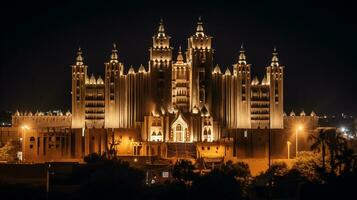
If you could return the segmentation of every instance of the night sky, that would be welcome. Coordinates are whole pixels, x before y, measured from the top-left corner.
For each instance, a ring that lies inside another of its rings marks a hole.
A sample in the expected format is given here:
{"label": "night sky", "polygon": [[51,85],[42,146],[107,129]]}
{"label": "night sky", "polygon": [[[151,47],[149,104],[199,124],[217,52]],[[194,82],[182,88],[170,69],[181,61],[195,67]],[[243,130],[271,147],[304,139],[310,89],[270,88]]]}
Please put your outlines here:
{"label": "night sky", "polygon": [[147,66],[149,57],[148,50],[151,44],[151,37],[156,33],[160,17],[164,19],[166,31],[172,38],[171,43],[174,48],[174,59],[179,45],[186,49],[188,37],[194,33],[198,16],[202,16],[205,32],[213,37],[214,63],[218,63],[223,71],[237,61],[240,46],[243,42],[247,53],[248,62],[252,64],[252,72],[261,80],[265,72],[265,68],[270,62],[272,49],[275,45],[279,52],[280,63],[286,66],[284,83],[285,111],[289,113],[293,108],[297,113],[303,109],[309,114],[313,109],[319,114],[335,114],[344,112],[353,115],[357,115],[357,60],[357,19],[353,5],[342,1],[330,2],[275,1],[262,3],[247,3],[223,1],[206,1],[191,2],[179,1],[170,2],[149,1],[141,2],[129,1],[125,3],[121,1],[106,2],[100,1],[91,2],[87,1],[55,1],[41,2],[37,1],[15,2],[1,5],[1,25],[0,38],[1,44],[0,65],[0,110],[50,110],[60,109],[65,111],[70,109],[71,71],[70,65],[74,64],[77,47],[81,45],[89,73],[102,75],[104,71],[104,62],[108,61],[113,41],[117,43],[120,61],[124,63],[127,70],[132,65],[137,69],[140,64]]}

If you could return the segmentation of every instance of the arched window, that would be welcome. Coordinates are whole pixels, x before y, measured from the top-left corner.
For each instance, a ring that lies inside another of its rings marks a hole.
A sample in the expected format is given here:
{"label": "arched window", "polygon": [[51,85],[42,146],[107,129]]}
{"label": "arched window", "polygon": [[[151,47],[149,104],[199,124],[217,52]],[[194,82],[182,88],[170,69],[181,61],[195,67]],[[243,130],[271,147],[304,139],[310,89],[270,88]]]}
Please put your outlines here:
{"label": "arched window", "polygon": [[35,141],[35,137],[30,137],[30,142],[34,142]]}
{"label": "arched window", "polygon": [[182,127],[181,124],[178,124],[176,127],[176,131],[182,131]]}
{"label": "arched window", "polygon": [[208,130],[208,135],[211,135],[211,129]]}
{"label": "arched window", "polygon": [[204,135],[207,135],[207,130],[205,128],[204,133]]}

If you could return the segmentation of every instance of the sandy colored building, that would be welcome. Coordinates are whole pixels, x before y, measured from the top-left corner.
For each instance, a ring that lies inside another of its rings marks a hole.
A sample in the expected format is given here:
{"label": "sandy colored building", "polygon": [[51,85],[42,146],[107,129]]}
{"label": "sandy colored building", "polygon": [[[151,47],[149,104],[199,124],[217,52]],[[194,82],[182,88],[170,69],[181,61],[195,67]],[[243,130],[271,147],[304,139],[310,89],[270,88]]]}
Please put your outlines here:
{"label": "sandy colored building", "polygon": [[[78,160],[91,153],[105,153],[112,144],[120,156],[156,156],[164,159],[189,157],[194,158],[200,157],[229,159],[235,157],[263,157],[267,155],[267,141],[268,129],[272,132],[272,141],[274,141],[274,156],[286,156],[284,148],[290,133],[288,124],[294,124],[296,120],[283,115],[284,66],[279,62],[277,50],[274,49],[261,81],[251,75],[252,68],[242,45],[233,66],[222,68],[214,63],[213,38],[205,32],[203,22],[199,18],[194,34],[187,39],[187,49],[178,48],[178,54],[173,58],[173,48],[170,43],[171,38],[165,29],[163,22],[160,22],[157,33],[152,37],[152,44],[149,50],[148,66],[141,65],[136,71],[131,65],[127,72],[120,58],[120,53],[114,44],[108,60],[104,65],[105,73],[101,76],[89,75],[83,52],[79,48],[72,70],[72,112],[52,114],[34,113],[15,113],[12,126],[21,132],[23,143],[23,161],[32,162]],[[317,121],[316,116],[306,116]]]}

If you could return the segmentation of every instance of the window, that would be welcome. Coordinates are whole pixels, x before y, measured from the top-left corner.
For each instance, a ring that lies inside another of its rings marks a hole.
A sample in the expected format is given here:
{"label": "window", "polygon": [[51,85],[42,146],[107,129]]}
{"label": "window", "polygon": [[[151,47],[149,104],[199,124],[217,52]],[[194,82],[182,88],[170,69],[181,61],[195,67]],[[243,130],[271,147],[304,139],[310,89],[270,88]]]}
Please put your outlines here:
{"label": "window", "polygon": [[204,150],[205,149],[202,145],[201,149]]}
{"label": "window", "polygon": [[31,150],[33,147],[32,143],[29,147],[30,147]]}
{"label": "window", "polygon": [[34,142],[35,141],[35,137],[30,137],[30,142]]}
{"label": "window", "polygon": [[176,127],[176,131],[182,131],[182,127],[181,124],[178,124]]}

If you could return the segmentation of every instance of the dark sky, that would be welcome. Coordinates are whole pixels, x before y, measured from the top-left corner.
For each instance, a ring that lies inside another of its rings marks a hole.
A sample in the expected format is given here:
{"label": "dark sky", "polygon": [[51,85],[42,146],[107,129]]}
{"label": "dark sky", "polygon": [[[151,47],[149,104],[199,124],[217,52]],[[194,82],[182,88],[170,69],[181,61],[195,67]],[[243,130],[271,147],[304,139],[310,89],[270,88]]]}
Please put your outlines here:
{"label": "dark sky", "polygon": [[76,50],[80,44],[83,50],[85,62],[89,67],[89,73],[102,74],[104,70],[103,63],[108,60],[113,40],[117,43],[120,59],[127,68],[132,64],[136,69],[141,63],[147,66],[148,60],[148,49],[151,44],[151,37],[156,31],[160,18],[164,19],[166,30],[172,38],[171,42],[176,56],[178,46],[187,47],[187,38],[194,33],[198,16],[202,16],[206,33],[214,36],[213,45],[215,50],[214,62],[219,64],[222,70],[236,62],[240,46],[243,41],[247,52],[248,62],[252,64],[252,71],[261,79],[270,60],[273,46],[277,47],[281,64],[285,65],[285,109],[288,113],[293,109],[298,112],[302,109],[309,113],[313,109],[319,114],[333,114],[342,112],[355,115],[357,111],[357,75],[357,35],[356,26],[357,19],[353,5],[342,1],[332,2],[324,1],[312,3],[308,1],[267,1],[251,3],[251,1],[178,1],[171,2],[147,1],[112,1],[46,1],[14,1],[10,4],[1,3],[1,14],[0,94],[0,110],[29,110],[70,109],[70,96],[71,70],[70,65],[74,63]]}

